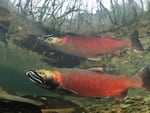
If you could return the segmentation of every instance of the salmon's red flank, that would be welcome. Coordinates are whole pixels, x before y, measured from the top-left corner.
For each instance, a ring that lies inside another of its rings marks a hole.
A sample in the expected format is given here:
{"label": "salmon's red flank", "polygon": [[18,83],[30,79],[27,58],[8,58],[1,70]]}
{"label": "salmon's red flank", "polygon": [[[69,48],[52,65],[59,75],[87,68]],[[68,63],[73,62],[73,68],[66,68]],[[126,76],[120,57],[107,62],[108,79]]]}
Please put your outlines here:
{"label": "salmon's red flank", "polygon": [[57,69],[59,68],[46,70],[44,69],[27,71],[26,74],[33,83],[41,87],[58,92],[59,93],[63,93],[67,95],[69,94],[77,96],[88,97],[115,97],[120,98],[125,97],[129,88],[137,89],[141,89],[145,90],[150,91],[150,65],[147,66],[139,72],[138,76],[131,77],[123,76],[117,76],[104,73],[100,73],[87,70],[83,69]]}
{"label": "salmon's red flank", "polygon": [[137,30],[133,32],[133,33],[123,40],[118,40],[110,38],[102,37],[101,38],[95,37],[76,36],[70,36],[58,37],[54,37],[49,35],[43,36],[40,38],[37,39],[44,44],[52,48],[53,49],[57,50],[61,52],[69,54],[80,57],[88,58],[92,58],[97,57],[100,55],[112,53],[117,51],[118,50],[128,47],[131,47],[137,50],[143,51],[143,47],[138,38],[139,33]]}

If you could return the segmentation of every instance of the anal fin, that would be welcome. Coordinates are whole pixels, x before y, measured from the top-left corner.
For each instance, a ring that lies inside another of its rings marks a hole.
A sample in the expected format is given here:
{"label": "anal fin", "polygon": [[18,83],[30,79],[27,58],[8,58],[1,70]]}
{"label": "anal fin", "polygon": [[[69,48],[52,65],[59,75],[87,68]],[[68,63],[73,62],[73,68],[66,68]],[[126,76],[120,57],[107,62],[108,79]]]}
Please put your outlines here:
{"label": "anal fin", "polygon": [[126,90],[118,94],[113,96],[113,97],[120,98],[125,98],[127,96],[128,92],[128,90]]}

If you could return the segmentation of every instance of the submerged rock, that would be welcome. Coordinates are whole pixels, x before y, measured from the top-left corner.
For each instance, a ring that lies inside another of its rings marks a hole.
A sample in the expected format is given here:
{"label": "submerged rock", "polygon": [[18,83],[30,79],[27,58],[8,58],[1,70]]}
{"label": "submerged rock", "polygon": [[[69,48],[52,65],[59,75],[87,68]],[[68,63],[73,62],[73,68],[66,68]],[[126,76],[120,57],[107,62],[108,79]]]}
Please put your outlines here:
{"label": "submerged rock", "polygon": [[93,104],[86,106],[85,107],[87,111],[87,113],[150,113],[149,110],[150,112],[149,104],[150,106],[150,97],[138,96],[134,96],[136,97],[129,97],[125,99],[115,99],[110,101],[105,100],[106,101],[108,101],[104,103],[104,101],[104,100],[99,100],[99,102],[95,102],[95,104]]}

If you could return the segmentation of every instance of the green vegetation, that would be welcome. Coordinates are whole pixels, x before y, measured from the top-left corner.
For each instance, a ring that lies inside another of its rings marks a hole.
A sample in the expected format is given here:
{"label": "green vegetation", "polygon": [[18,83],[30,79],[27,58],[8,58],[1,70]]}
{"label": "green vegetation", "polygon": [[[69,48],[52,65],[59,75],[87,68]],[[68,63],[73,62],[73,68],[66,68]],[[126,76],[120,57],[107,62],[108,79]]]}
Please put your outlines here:
{"label": "green vegetation", "polygon": [[53,31],[69,32],[81,34],[86,34],[88,35],[101,32],[105,30],[112,29],[114,29],[110,27],[114,26],[118,26],[117,27],[126,25],[136,23],[140,20],[141,17],[144,17],[145,13],[149,13],[150,7],[149,7],[150,2],[149,0],[143,1],[145,0],[108,0],[106,1],[110,3],[110,8],[105,6],[105,1],[103,0],[96,0],[90,3],[93,3],[89,5],[89,1],[79,0],[40,0],[36,1],[30,0],[26,0],[22,1],[18,0],[12,0],[13,5],[18,5],[16,6],[17,10],[27,17],[33,22],[42,24],[48,31],[55,32]]}

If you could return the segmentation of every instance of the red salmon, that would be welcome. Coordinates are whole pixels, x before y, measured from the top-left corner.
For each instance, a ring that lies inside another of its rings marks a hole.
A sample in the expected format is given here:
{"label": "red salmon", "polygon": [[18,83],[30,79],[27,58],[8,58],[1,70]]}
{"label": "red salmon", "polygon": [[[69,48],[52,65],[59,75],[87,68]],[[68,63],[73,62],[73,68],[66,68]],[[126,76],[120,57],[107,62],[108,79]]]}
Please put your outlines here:
{"label": "red salmon", "polygon": [[45,36],[40,37],[42,38],[37,38],[41,41],[46,45],[56,50],[73,55],[75,56],[87,58],[95,58],[99,56],[100,55],[116,52],[115,51],[128,47],[131,47],[137,50],[143,51],[143,48],[138,38],[139,31],[134,31],[133,33],[126,38],[122,40],[118,40],[110,38],[100,37],[102,38],[94,37],[76,36],[67,36],[61,37]]}
{"label": "red salmon", "polygon": [[123,76],[117,76],[109,74],[95,72],[84,69],[57,69],[59,68],[46,70],[44,69],[27,71],[26,74],[32,82],[41,87],[46,88],[50,90],[53,90],[59,93],[71,94],[73,95],[85,97],[119,97],[117,98],[125,97],[129,88],[138,89],[143,89],[149,91],[150,91],[150,65],[148,66],[146,66],[138,75],[138,76],[131,77]]}

